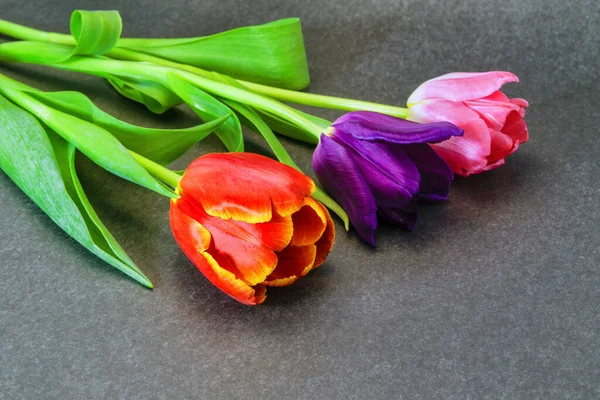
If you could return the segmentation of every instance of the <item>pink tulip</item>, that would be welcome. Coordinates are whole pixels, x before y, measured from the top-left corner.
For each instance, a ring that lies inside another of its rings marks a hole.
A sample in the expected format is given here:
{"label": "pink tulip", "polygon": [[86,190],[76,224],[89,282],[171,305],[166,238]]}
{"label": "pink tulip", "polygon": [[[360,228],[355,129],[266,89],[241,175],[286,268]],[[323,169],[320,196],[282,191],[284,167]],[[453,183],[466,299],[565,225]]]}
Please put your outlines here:
{"label": "pink tulip", "polygon": [[499,90],[506,82],[518,82],[518,77],[511,73],[500,71],[476,73],[459,72],[447,74],[427,81],[419,86],[408,99],[409,112],[408,119],[423,123],[443,121],[451,122],[464,130],[464,136],[455,136],[443,142],[431,145],[434,149],[451,167],[456,174],[466,176],[490,170],[504,164],[504,158],[515,152],[520,144],[528,141],[528,128],[523,119],[528,102],[519,98],[510,99]]}

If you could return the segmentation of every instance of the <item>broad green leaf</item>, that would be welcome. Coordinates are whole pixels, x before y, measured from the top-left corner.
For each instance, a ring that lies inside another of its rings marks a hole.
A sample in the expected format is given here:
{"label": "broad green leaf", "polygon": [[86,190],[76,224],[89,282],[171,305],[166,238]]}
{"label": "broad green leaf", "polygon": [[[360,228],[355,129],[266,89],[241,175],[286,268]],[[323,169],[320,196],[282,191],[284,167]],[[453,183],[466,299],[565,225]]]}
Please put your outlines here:
{"label": "broad green leaf", "polygon": [[241,79],[277,87],[299,90],[308,86],[310,80],[300,20],[296,18],[287,18],[260,25],[243,27],[204,37],[176,39],[119,39],[118,47],[133,50],[212,71],[217,71]]}
{"label": "broad green leaf", "polygon": [[238,119],[230,109],[220,101],[200,89],[180,78],[175,74],[167,73],[167,79],[169,88],[187,104],[201,119],[206,120],[219,119],[227,115],[231,116],[221,124],[215,131],[228,150],[234,152],[240,152],[244,151],[243,138],[241,127]]}
{"label": "broad green leaf", "polygon": [[[66,144],[62,139],[54,137],[52,143],[44,129],[32,115],[0,96],[0,167],[31,200],[36,204],[58,225],[68,234],[94,254],[142,284],[151,288],[152,284],[148,279],[122,250],[118,244],[102,224],[86,199],[75,174],[73,164],[73,147]],[[60,159],[58,163],[54,150]]]}
{"label": "broad green leaf", "polygon": [[89,11],[77,10],[72,13],[70,28],[73,35],[43,32],[9,23],[14,29],[7,32],[18,38],[28,40],[66,45],[58,54],[55,49],[31,54],[39,63],[64,61],[76,54],[89,55],[110,55],[110,51],[118,48],[135,51],[211,71],[215,71],[253,82],[289,89],[299,90],[308,86],[310,80],[300,20],[296,18],[281,19],[260,25],[243,27],[203,37],[164,39],[149,39],[119,38],[121,31],[121,20],[117,11]]}
{"label": "broad green leaf", "polygon": [[6,88],[1,88],[2,92],[13,101],[34,114],[47,125],[66,140],[72,144],[94,162],[113,174],[145,187],[165,196],[173,198],[177,196],[174,192],[151,176],[133,157],[129,152],[114,136],[104,129],[98,126],[50,107],[32,97],[31,95],[24,92]]}
{"label": "broad green leaf", "polygon": [[[273,132],[256,111],[249,107],[240,103],[226,99],[220,99],[238,113],[245,123],[245,125],[251,128],[263,136],[263,137],[268,144],[279,161],[296,169],[302,171],[293,160]],[[346,230],[349,230],[349,220],[348,216],[342,207],[323,191],[321,188],[317,187],[313,195],[315,199],[323,204],[334,212],[343,222]]]}
{"label": "broad green leaf", "polygon": [[50,92],[34,91],[30,89],[26,92],[36,99],[55,109],[88,121],[105,129],[115,136],[126,148],[144,156],[160,164],[169,164],[178,158],[195,144],[207,136],[229,117],[228,114],[210,122],[184,129],[157,129],[138,126],[124,122],[101,110],[91,100],[81,93],[77,92]]}

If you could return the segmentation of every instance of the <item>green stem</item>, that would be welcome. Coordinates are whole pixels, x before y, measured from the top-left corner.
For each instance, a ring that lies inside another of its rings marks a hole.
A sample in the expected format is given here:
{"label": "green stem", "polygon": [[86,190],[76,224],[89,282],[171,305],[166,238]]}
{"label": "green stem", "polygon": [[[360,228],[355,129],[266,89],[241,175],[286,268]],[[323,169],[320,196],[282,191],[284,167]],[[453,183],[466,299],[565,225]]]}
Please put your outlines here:
{"label": "green stem", "polygon": [[240,102],[276,115],[295,124],[311,135],[318,141],[323,129],[318,125],[291,107],[277,101],[261,95],[188,72],[166,67],[136,62],[75,56],[65,62],[47,65],[55,68],[92,74],[106,78],[110,75],[123,76],[133,78],[157,81],[169,88],[168,73],[174,74],[207,92],[217,96]]}
{"label": "green stem", "polygon": [[37,41],[74,46],[76,43],[74,38],[70,35],[48,32],[43,31],[31,28],[4,20],[0,19],[0,34],[6,35],[17,39]]}
{"label": "green stem", "polygon": [[347,111],[370,111],[377,112],[405,119],[408,114],[408,109],[404,108],[376,103],[345,98],[309,93],[289,90],[243,81],[238,81],[243,85],[256,92],[278,100],[288,102],[316,107],[342,110]]}
{"label": "green stem", "polygon": [[[345,111],[357,111],[357,110],[378,112],[406,119],[408,112],[408,108],[399,107],[364,101],[302,92],[278,88],[246,81],[240,80],[235,81],[256,93],[267,96],[277,100],[316,107],[344,110]],[[116,59],[134,61],[142,61],[190,72],[197,75],[211,79],[211,72],[190,65],[174,62],[169,60],[132,50],[120,48],[115,48],[106,54],[106,55]]]}
{"label": "green stem", "polygon": [[[273,99],[316,107],[336,109],[347,111],[363,110],[383,113],[401,118],[407,118],[408,109],[400,107],[352,99],[330,96],[288,90],[250,82],[238,80],[238,82],[256,93],[271,97]],[[76,44],[74,38],[70,35],[47,32],[12,23],[8,21],[0,20],[0,33],[19,39],[39,41],[73,46]],[[144,61],[172,68],[183,70],[210,79],[210,72],[196,67],[172,61],[125,48],[115,48],[105,55],[119,59],[133,61]],[[123,39],[118,42],[117,46],[127,47],[127,39]]]}
{"label": "green stem", "polygon": [[180,180],[181,176],[165,167],[130,150],[129,152],[137,162],[141,165],[153,176],[162,182],[174,188],[177,188]]}

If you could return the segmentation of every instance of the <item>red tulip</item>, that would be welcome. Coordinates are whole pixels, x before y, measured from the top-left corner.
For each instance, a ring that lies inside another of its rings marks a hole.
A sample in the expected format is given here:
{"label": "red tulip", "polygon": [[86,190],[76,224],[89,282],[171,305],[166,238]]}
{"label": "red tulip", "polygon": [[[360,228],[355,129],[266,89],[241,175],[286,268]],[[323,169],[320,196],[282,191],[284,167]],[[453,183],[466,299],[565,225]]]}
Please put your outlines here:
{"label": "red tulip", "polygon": [[191,163],[179,183],[178,191],[180,198],[171,201],[170,213],[171,225],[175,239],[188,257],[211,283],[238,301],[248,305],[258,305],[266,299],[266,286],[285,286],[291,284],[324,262],[333,244],[335,234],[333,222],[326,208],[310,196],[316,187],[311,179],[295,169],[263,156],[249,153],[220,153],[204,155]]}
{"label": "red tulip", "polygon": [[451,122],[464,130],[464,135],[453,137],[446,141],[430,145],[434,150],[447,162],[456,174],[466,176],[490,170],[504,164],[505,157],[515,152],[521,143],[528,141],[528,128],[523,119],[528,102],[519,98],[510,99],[499,90],[506,82],[518,82],[518,78],[512,73],[500,71],[482,73],[452,73],[429,80],[418,87],[408,100],[409,110],[408,118],[416,122],[427,123],[443,121]]}

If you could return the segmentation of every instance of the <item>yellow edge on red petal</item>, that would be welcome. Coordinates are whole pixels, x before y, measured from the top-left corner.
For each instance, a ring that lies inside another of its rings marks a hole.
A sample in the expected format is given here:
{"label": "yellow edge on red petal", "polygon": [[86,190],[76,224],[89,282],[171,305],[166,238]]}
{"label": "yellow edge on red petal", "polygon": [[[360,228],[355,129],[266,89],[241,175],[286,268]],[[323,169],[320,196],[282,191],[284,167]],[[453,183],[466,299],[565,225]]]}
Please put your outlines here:
{"label": "yellow edge on red petal", "polygon": [[302,206],[303,207],[310,207],[321,221],[321,226],[317,228],[316,226],[313,234],[306,237],[301,237],[297,236],[295,231],[290,244],[298,247],[313,244],[321,238],[327,226],[327,222],[328,214],[324,207],[317,201],[310,197],[306,197]]}
{"label": "yellow edge on red petal", "polygon": [[260,284],[253,288],[243,281],[239,279],[232,273],[220,267],[214,258],[208,252],[202,252],[202,255],[205,259],[215,274],[217,275],[221,282],[226,282],[228,287],[232,289],[231,292],[224,292],[226,293],[241,303],[248,305],[257,305],[262,303],[266,298],[266,288]]}
{"label": "yellow edge on red petal", "polygon": [[317,248],[317,253],[314,264],[312,269],[316,268],[324,262],[332,248],[335,240],[335,227],[330,215],[327,209],[324,209],[327,216],[327,225],[325,231],[319,240],[315,244]]}
{"label": "yellow edge on red petal", "polygon": [[264,284],[270,286],[286,286],[291,284],[297,280],[302,276],[306,275],[313,267],[316,257],[317,253],[317,249],[315,245],[311,245],[307,246],[303,246],[299,247],[293,246],[289,246],[295,249],[302,249],[306,250],[310,252],[309,256],[309,260],[306,266],[302,270],[299,276],[295,274],[287,277],[273,279],[264,281]]}
{"label": "yellow edge on red petal", "polygon": [[219,206],[208,206],[203,204],[203,207],[207,214],[211,216],[226,220],[232,219],[236,221],[241,221],[249,223],[261,223],[270,221],[272,218],[272,211],[271,202],[258,206],[259,210],[252,208],[243,207],[238,204],[219,204]]}
{"label": "yellow edge on red petal", "polygon": [[313,252],[312,261],[309,265],[307,265],[303,271],[302,270],[301,276],[304,276],[313,269],[315,264],[317,252],[317,247],[316,245],[312,245]]}
{"label": "yellow edge on red petal", "polygon": [[282,287],[290,285],[299,279],[299,277],[297,276],[292,276],[290,277],[277,279],[267,282],[265,282],[265,285],[273,287]]}
{"label": "yellow edge on red petal", "polygon": [[274,208],[277,213],[282,216],[290,216],[301,208],[304,204],[306,198],[310,198],[310,195],[315,191],[316,187],[313,180],[309,178],[310,186],[308,193],[304,193],[296,188],[297,192],[297,201],[290,201],[280,202],[271,200]]}

